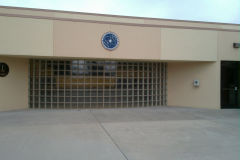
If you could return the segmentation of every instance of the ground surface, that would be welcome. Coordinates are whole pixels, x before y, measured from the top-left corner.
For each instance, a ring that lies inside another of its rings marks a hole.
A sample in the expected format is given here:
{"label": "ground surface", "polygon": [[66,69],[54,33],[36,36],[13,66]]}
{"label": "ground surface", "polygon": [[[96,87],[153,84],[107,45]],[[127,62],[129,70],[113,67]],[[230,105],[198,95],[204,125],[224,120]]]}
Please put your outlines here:
{"label": "ground surface", "polygon": [[165,107],[160,107],[157,108],[111,109],[89,110],[30,110],[7,112],[0,112],[0,159],[5,160],[105,160],[184,160],[239,160],[239,110],[217,110]]}

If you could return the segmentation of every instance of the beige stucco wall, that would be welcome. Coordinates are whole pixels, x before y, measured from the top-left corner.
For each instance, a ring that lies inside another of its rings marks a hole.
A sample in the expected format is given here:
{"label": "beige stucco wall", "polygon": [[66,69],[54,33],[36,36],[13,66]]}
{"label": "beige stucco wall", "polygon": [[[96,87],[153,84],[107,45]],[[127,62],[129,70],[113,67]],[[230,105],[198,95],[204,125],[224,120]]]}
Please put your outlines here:
{"label": "beige stucco wall", "polygon": [[[206,61],[229,60],[240,60],[240,54],[239,49],[233,49],[232,44],[234,42],[239,42],[239,32],[210,30],[179,28],[150,27],[143,26],[107,24],[105,23],[75,22],[64,20],[55,20],[27,18],[0,16],[0,24],[1,28],[0,33],[0,55],[42,56],[43,57],[47,56],[62,57],[90,58],[113,59],[148,60],[185,61]],[[101,40],[102,35],[109,31],[113,31],[119,36],[120,44],[116,50],[112,51],[108,51],[102,47]],[[181,24],[188,23],[190,22],[181,22]],[[50,16],[54,14],[45,13]],[[201,22],[197,25],[201,26]],[[60,15],[62,13],[55,13]],[[114,19],[114,17],[110,17],[109,18]]]}
{"label": "beige stucco wall", "polygon": [[8,64],[10,70],[9,74],[5,77],[0,77],[0,111],[29,108],[28,107],[28,61],[27,59],[15,58],[8,58],[0,56],[0,62],[4,62]]}
{"label": "beige stucco wall", "polygon": [[8,17],[0,16],[0,51],[0,55],[20,55],[43,56],[52,56],[53,54],[53,40],[52,21],[50,20],[45,20],[26,18]]}
{"label": "beige stucco wall", "polygon": [[[168,81],[167,79],[168,85],[167,89],[168,97],[168,106],[181,106],[198,107],[203,108],[220,109],[220,62],[169,62],[168,65]],[[196,88],[193,85],[193,80],[195,79],[200,80],[200,86]]]}
{"label": "beige stucco wall", "polygon": [[[111,59],[138,60],[147,61],[145,60],[164,61],[168,62],[168,106],[175,106],[203,107],[215,109],[220,107],[220,61],[225,60],[240,61],[240,49],[234,49],[232,46],[234,42],[240,42],[239,25],[222,24],[212,23],[200,23],[169,20],[147,19],[93,15],[87,14],[37,11],[31,10],[5,9],[0,7],[0,60],[5,62],[10,65],[10,74],[4,78],[0,78],[0,110],[7,110],[24,108],[28,108],[28,60],[23,58],[10,58],[2,57],[1,55],[7,55],[39,58],[40,57],[58,58]],[[120,42],[119,47],[113,51],[109,51],[103,48],[101,42],[102,35],[109,31],[115,32],[119,36]],[[192,84],[194,79],[200,79],[200,88],[195,88]]]}
{"label": "beige stucco wall", "polygon": [[161,59],[164,60],[177,60],[208,61],[216,61],[217,59],[217,31],[198,30],[188,29],[178,29],[164,28],[162,29],[161,40]]}
{"label": "beige stucco wall", "polygon": [[[147,59],[151,60],[152,59],[156,60],[160,59],[161,28],[148,27],[126,26],[120,25],[100,24],[94,23],[72,22],[54,21],[54,56],[72,57],[91,58],[101,58],[130,59]],[[110,31],[114,31],[119,37],[120,41],[118,48],[113,51],[109,51],[103,48],[101,42],[102,35],[106,32]]]}
{"label": "beige stucco wall", "polygon": [[221,60],[225,60],[240,61],[240,49],[233,48],[233,43],[240,43],[240,33],[236,32],[219,31],[218,40],[218,49],[219,55],[218,59]]}

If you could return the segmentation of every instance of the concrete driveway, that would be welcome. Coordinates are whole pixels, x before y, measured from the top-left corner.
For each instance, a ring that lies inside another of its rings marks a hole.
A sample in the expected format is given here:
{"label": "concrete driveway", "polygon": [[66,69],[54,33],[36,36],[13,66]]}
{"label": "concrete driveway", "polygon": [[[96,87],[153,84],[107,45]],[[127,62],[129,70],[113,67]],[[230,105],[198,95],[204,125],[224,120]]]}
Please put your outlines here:
{"label": "concrete driveway", "polygon": [[239,160],[239,110],[216,110],[187,108],[167,107],[159,107],[157,108],[140,108],[118,109],[74,110],[29,110],[6,112],[0,112],[0,159],[5,160],[127,160],[219,160]]}

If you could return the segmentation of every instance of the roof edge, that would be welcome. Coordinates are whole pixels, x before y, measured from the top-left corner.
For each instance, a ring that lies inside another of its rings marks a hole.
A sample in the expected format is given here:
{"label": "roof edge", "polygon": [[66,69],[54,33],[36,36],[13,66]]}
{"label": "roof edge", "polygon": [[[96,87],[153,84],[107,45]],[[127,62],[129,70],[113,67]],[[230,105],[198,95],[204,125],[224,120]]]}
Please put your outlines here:
{"label": "roof edge", "polygon": [[180,22],[195,23],[212,24],[227,25],[240,26],[240,24],[235,23],[231,23],[215,22],[200,21],[188,20],[184,20],[170,19],[160,18],[142,17],[129,16],[119,15],[106,14],[96,13],[82,12],[72,11],[58,10],[48,9],[32,8],[22,7],[8,6],[4,6],[0,5],[0,8],[9,9],[25,10],[34,11],[50,12],[63,13],[76,14],[87,15],[102,16],[109,17],[124,18],[135,19],[156,20],[163,21]]}

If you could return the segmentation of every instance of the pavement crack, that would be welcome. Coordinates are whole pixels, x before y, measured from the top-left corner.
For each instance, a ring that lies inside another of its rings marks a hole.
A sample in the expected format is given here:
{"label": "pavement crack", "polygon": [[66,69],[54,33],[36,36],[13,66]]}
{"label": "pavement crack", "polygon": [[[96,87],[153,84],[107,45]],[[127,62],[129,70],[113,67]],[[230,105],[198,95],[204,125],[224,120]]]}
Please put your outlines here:
{"label": "pavement crack", "polygon": [[129,160],[125,153],[124,153],[120,147],[116,142],[111,135],[104,126],[98,119],[94,114],[94,113],[91,112],[91,113],[94,118],[98,123],[101,128],[102,128],[105,133],[109,138],[115,146],[123,156],[126,160]]}

